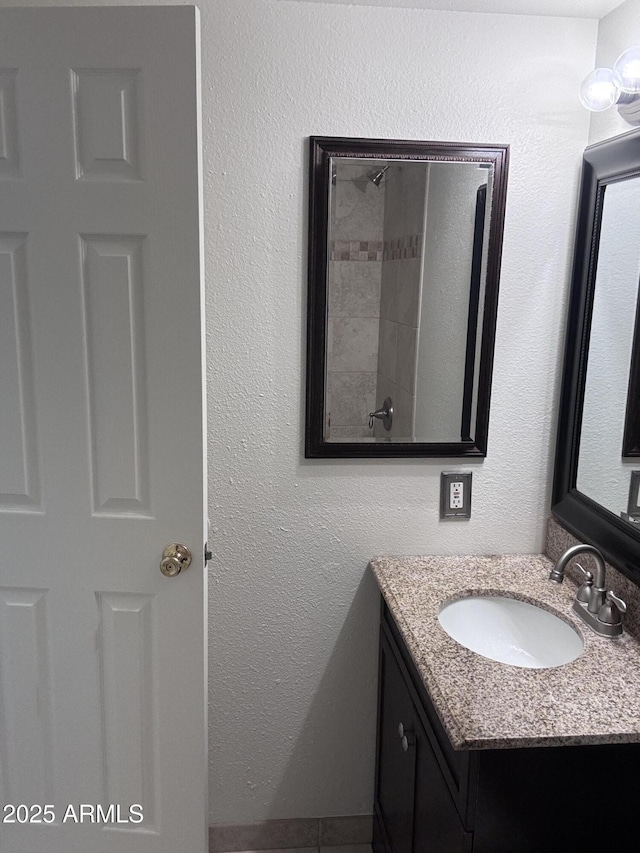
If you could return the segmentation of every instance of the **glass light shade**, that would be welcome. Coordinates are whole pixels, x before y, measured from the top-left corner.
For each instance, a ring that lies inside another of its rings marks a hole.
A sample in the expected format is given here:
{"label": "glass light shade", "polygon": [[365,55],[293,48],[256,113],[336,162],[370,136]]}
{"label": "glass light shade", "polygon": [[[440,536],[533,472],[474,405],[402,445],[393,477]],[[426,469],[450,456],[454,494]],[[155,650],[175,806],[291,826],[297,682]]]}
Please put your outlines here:
{"label": "glass light shade", "polygon": [[622,91],[632,94],[640,92],[640,46],[634,46],[623,52],[614,65],[614,71],[620,75],[622,82]]}
{"label": "glass light shade", "polygon": [[579,98],[584,107],[591,111],[603,111],[616,103],[622,89],[622,81],[620,75],[612,69],[606,68],[597,68],[588,75],[581,84]]}

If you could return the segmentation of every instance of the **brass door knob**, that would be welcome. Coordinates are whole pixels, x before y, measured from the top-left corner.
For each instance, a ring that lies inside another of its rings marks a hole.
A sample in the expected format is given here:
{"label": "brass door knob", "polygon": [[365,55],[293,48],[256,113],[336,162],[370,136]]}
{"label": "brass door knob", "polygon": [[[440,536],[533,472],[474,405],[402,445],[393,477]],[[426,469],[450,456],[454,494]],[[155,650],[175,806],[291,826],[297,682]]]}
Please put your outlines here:
{"label": "brass door knob", "polygon": [[177,543],[173,543],[164,548],[163,557],[160,563],[160,569],[163,575],[169,578],[174,578],[189,567],[192,561],[192,555],[189,549],[182,545]]}

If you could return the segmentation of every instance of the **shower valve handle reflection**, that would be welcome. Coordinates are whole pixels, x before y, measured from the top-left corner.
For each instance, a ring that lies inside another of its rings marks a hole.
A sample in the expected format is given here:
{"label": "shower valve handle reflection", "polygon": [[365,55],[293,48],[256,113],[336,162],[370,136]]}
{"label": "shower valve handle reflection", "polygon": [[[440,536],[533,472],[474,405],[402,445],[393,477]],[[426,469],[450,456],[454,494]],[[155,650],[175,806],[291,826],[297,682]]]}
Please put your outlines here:
{"label": "shower valve handle reflection", "polygon": [[384,401],[382,407],[375,411],[369,413],[369,429],[372,429],[374,424],[374,419],[381,419],[385,430],[390,431],[392,426],[394,411],[393,403],[391,398],[387,397]]}

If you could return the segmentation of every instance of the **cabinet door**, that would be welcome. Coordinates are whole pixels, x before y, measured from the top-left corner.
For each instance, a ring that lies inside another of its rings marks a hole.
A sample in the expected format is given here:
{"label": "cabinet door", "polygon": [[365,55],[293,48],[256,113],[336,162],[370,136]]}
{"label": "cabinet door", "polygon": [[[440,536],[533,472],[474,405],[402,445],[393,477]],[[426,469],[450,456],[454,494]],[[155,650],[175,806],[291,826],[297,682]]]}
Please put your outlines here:
{"label": "cabinet door", "polygon": [[[412,853],[412,849],[416,751],[414,742],[415,716],[412,702],[394,654],[385,637],[381,633],[378,729],[378,756],[376,790],[376,804],[393,853]],[[407,732],[405,743],[399,732],[400,724]]]}
{"label": "cabinet door", "polygon": [[416,766],[415,780],[413,853],[466,853],[472,849],[473,834],[464,830],[445,780],[426,733],[420,721],[416,720],[415,740]]}

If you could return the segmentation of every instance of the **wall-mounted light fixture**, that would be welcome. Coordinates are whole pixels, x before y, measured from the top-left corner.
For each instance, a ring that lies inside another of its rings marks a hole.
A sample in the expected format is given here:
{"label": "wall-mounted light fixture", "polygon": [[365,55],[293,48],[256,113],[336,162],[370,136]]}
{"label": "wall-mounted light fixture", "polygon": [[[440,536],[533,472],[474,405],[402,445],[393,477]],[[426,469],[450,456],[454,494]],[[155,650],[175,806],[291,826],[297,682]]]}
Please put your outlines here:
{"label": "wall-mounted light fixture", "polygon": [[616,62],[613,68],[597,68],[586,77],[580,86],[580,101],[589,111],[599,112],[617,104],[619,114],[629,124],[640,125],[640,46],[634,46],[623,52]]}

